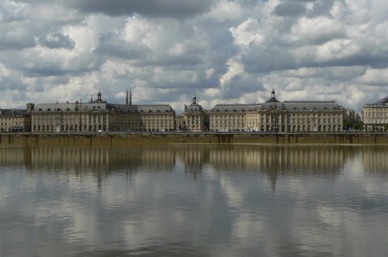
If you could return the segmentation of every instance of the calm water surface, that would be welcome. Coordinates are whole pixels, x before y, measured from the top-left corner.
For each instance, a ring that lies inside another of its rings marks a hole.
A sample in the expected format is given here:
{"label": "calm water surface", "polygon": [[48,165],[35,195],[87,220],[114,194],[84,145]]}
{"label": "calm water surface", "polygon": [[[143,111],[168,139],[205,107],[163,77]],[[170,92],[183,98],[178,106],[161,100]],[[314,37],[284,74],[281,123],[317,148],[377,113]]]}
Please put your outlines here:
{"label": "calm water surface", "polygon": [[0,148],[0,256],[31,257],[72,256],[238,256],[388,256],[388,146],[279,146],[245,145],[224,146],[214,145],[170,145],[172,146],[83,147]]}

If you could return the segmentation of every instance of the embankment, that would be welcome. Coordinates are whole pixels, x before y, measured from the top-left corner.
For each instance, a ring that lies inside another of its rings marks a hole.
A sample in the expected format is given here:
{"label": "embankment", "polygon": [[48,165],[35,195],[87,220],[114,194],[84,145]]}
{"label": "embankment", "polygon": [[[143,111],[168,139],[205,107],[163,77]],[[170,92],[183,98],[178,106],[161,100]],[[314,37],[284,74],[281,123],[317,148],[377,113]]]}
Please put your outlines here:
{"label": "embankment", "polygon": [[100,133],[94,134],[90,133],[64,134],[61,133],[53,134],[16,133],[18,134],[0,134],[0,146],[15,145],[25,146],[44,145],[120,145],[143,144],[167,144],[190,143],[197,143],[248,144],[384,144],[388,145],[388,134],[360,133],[316,134],[318,133],[304,134],[283,134],[255,133],[239,133],[235,134],[231,133],[155,133],[121,134],[109,133]]}

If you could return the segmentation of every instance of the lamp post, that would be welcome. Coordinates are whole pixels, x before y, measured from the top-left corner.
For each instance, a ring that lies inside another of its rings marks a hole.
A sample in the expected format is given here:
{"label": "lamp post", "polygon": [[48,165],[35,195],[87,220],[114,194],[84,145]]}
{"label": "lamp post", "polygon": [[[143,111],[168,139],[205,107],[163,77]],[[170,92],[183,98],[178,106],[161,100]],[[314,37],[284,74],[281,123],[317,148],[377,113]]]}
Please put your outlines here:
{"label": "lamp post", "polygon": [[79,131],[82,132],[82,111],[83,113],[82,108],[82,97],[80,100],[80,124]]}

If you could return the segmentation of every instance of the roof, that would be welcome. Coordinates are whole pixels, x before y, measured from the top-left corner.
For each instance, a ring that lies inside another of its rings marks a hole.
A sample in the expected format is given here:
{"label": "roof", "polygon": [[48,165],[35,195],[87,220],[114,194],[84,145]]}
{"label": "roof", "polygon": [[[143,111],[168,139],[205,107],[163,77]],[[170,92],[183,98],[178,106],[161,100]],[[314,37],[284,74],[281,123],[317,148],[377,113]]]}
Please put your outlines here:
{"label": "roof", "polygon": [[115,107],[113,106],[115,105],[110,105],[106,103],[102,102],[83,103],[79,103],[78,102],[74,103],[45,103],[37,104],[34,109],[33,112],[38,112],[59,111],[70,112],[81,111],[85,112],[92,111],[107,111]]}
{"label": "roof", "polygon": [[174,112],[173,108],[169,105],[166,105],[160,104],[158,105],[116,105],[117,109],[121,112],[133,112],[152,113],[164,113],[169,112],[173,113]]}
{"label": "roof", "polygon": [[212,112],[250,112],[259,110],[261,108],[262,104],[218,104],[213,108]]}
{"label": "roof", "polygon": [[20,116],[25,115],[27,114],[27,110],[17,109],[0,109],[0,116],[7,116],[11,117],[12,116]]}
{"label": "roof", "polygon": [[267,110],[271,110],[275,109],[280,110],[284,110],[285,108],[283,104],[279,101],[276,98],[275,94],[275,90],[272,90],[271,94],[271,98],[264,103],[262,109]]}
{"label": "roof", "polygon": [[386,97],[384,98],[379,101],[375,103],[369,104],[369,103],[364,105],[364,107],[388,107],[388,97]]}
{"label": "roof", "polygon": [[300,111],[307,110],[340,110],[343,108],[334,101],[284,101],[283,104],[286,110],[296,110]]}

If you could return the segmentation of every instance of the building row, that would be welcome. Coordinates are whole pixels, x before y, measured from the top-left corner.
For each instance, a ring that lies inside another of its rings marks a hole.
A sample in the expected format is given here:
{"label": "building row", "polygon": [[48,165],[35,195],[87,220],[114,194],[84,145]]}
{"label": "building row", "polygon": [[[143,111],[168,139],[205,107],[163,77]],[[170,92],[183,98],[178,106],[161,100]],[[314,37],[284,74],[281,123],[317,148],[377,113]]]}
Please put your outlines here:
{"label": "building row", "polygon": [[362,115],[363,119],[364,127],[366,131],[387,131],[388,129],[388,97],[386,97],[381,100],[375,103],[369,104],[365,104],[363,110]]}
{"label": "building row", "polygon": [[[76,132],[152,132],[185,131],[198,132],[203,131],[226,132],[284,132],[288,133],[299,132],[341,132],[346,121],[356,118],[357,114],[346,109],[334,101],[288,101],[280,102],[272,90],[270,99],[263,103],[247,104],[218,104],[209,110],[205,110],[197,101],[196,96],[193,96],[191,105],[185,105],[183,113],[178,115],[170,105],[138,105],[132,103],[132,94],[127,92],[125,104],[113,104],[103,100],[101,92],[98,92],[96,100],[92,97],[88,103],[77,102],[71,103],[41,103],[36,105],[29,103],[25,110],[0,109],[0,132],[6,132],[19,131],[43,133]],[[388,98],[380,103],[365,105],[363,113],[368,130],[385,129],[384,124],[388,124]]]}

